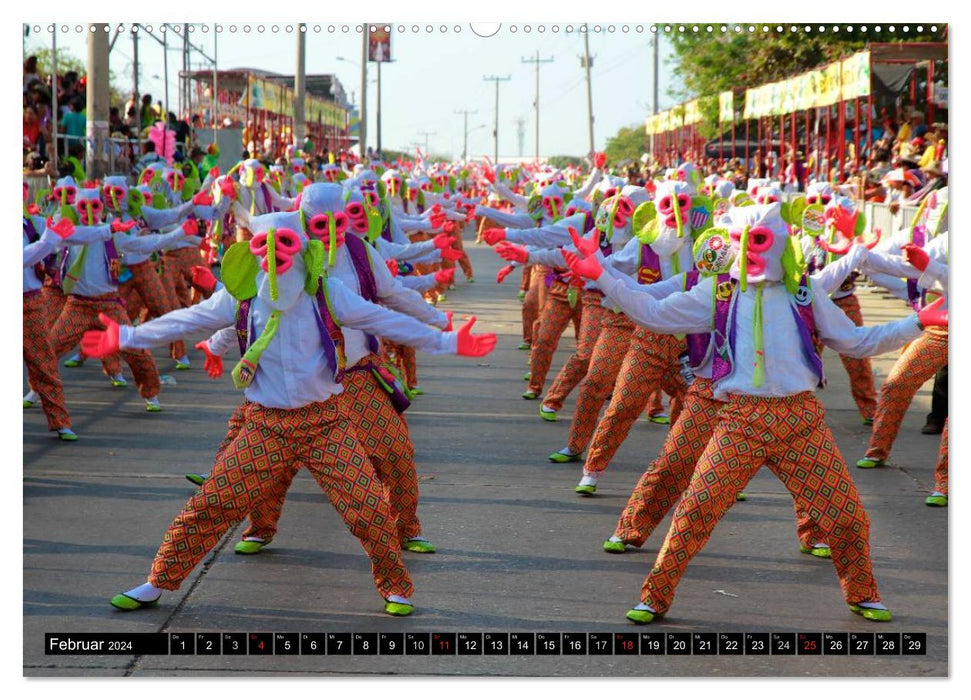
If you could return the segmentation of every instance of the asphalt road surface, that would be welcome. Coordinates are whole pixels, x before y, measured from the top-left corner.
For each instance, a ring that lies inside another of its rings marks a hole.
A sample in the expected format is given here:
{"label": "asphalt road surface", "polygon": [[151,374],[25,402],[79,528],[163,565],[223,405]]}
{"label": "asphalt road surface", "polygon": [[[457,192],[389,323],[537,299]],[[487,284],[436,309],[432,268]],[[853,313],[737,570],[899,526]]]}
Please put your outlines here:
{"label": "asphalt road surface", "polygon": [[[499,287],[494,280],[501,261],[486,247],[467,244],[477,275],[475,285],[460,279],[441,307],[479,316],[478,329],[500,333],[498,349],[485,359],[419,356],[419,382],[426,392],[406,413],[417,452],[424,533],[438,548],[436,555],[404,554],[416,585],[414,616],[396,619],[383,614],[364,553],[306,471],[297,475],[275,541],[256,557],[233,555],[243,526],[235,527],[177,592],[164,594],[160,607],[125,614],[108,605],[109,597],[144,581],[163,532],[193,491],[183,473],[207,470],[239,396],[228,375],[214,382],[202,372],[202,354],[192,350],[193,369],[178,373],[162,349],[155,352],[161,372],[177,380],[162,392],[163,413],[148,414],[134,387],[111,389],[96,362],[61,371],[79,442],[63,444],[49,435],[40,409],[24,411],[24,674],[30,676],[146,676],[252,674],[384,674],[544,676],[946,676],[948,652],[948,511],[923,505],[932,488],[938,437],[919,434],[930,403],[930,384],[917,394],[886,469],[851,470],[869,514],[875,575],[895,620],[886,624],[870,623],[848,612],[831,563],[798,554],[791,497],[766,469],[746,489],[749,499],[730,509],[704,550],[690,564],[667,618],[649,627],[634,627],[624,618],[656,556],[669,520],[639,549],[618,557],[601,551],[635,482],[662,445],[666,427],[639,420],[590,499],[574,494],[581,465],[552,465],[545,456],[565,445],[574,395],[553,424],[538,419],[538,403],[521,400],[527,354],[517,350],[521,329],[516,274]],[[147,633],[601,633],[665,632],[670,633],[924,633],[925,655],[585,655],[271,655],[45,655],[45,634],[58,632]],[[835,352],[825,352],[830,387],[820,393],[840,449],[851,464],[863,455],[869,434],[852,403],[847,378]],[[859,294],[868,324],[904,316],[904,304],[865,290]],[[898,354],[891,353],[873,359],[878,389]],[[569,330],[558,349],[549,381],[576,344]]]}

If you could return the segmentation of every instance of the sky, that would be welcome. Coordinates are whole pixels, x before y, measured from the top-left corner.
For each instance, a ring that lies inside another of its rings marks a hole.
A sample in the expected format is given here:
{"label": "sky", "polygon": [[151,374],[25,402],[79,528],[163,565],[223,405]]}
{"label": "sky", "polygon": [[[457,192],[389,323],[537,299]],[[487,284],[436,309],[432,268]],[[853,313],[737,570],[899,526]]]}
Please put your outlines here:
{"label": "sky", "polygon": [[[580,60],[584,42],[577,25],[542,23],[502,24],[496,34],[487,38],[476,35],[468,22],[392,25],[392,63],[382,65],[382,146],[402,151],[427,142],[432,152],[460,157],[463,143],[463,110],[477,112],[468,116],[470,158],[493,153],[492,129],[495,117],[495,83],[483,81],[486,75],[512,78],[499,84],[499,156],[520,156],[517,120],[524,119],[523,158],[535,154],[535,65],[521,62],[523,58],[554,59],[540,66],[540,156],[585,154],[588,149],[586,81]],[[597,151],[623,126],[642,125],[652,106],[652,35],[648,25],[612,23],[590,32],[590,53],[594,58],[591,73]],[[292,75],[295,69],[295,36],[281,23],[264,22],[262,34],[258,23],[225,25],[218,38],[218,66],[223,69],[250,67]],[[336,73],[349,98],[359,101],[362,40],[353,23],[309,24],[306,45],[306,73]],[[140,89],[158,99],[164,94],[162,46],[144,35],[139,41]],[[109,59],[116,86],[125,95],[132,86],[132,44],[130,31],[118,38]],[[660,50],[659,110],[682,101],[668,95],[674,83],[669,44],[662,38]],[[58,34],[58,47],[82,59],[86,57],[86,34],[75,31],[76,23]],[[368,144],[376,144],[376,63],[369,64]],[[177,108],[181,49],[169,47],[169,100]],[[26,39],[26,50],[51,46],[49,24],[44,23]],[[203,33],[198,24],[191,41],[213,57],[214,32]],[[211,69],[211,64],[199,54],[193,54],[192,69]],[[181,46],[181,38],[173,35],[176,46]],[[158,36],[158,23],[151,27]]]}

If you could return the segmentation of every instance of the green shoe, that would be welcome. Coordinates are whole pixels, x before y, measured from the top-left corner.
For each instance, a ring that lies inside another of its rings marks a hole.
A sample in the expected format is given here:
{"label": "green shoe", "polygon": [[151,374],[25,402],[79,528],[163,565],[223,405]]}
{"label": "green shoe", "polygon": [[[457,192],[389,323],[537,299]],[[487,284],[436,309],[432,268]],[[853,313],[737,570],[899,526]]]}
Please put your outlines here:
{"label": "green shoe", "polygon": [[421,387],[416,385],[415,387],[412,387],[408,390],[414,395],[425,395],[423,394],[425,393]]}
{"label": "green shoe", "polygon": [[872,426],[874,421],[873,417],[867,418],[869,417],[862,417],[862,421],[863,425],[868,426]]}
{"label": "green shoe", "polygon": [[577,462],[581,461],[581,454],[571,455],[560,452],[553,452],[548,458],[551,462],[558,463],[564,463]]}
{"label": "green shoe", "polygon": [[78,440],[78,435],[73,432],[69,430],[68,432],[58,432],[58,438],[63,441],[73,442]]}
{"label": "green shoe", "polygon": [[531,344],[527,342],[523,341],[524,342],[521,342],[517,348],[519,350],[528,350],[531,348]]}
{"label": "green shoe", "polygon": [[888,622],[892,620],[891,612],[888,610],[875,609],[862,607],[858,605],[850,605],[850,610],[855,613],[871,621]]}
{"label": "green shoe", "polygon": [[187,370],[191,369],[191,365],[187,363],[177,362],[176,361],[175,369],[178,370]]}
{"label": "green shoe", "polygon": [[83,361],[79,360],[72,359],[65,360],[64,366],[70,368],[75,368],[83,366]]}
{"label": "green shoe", "polygon": [[542,419],[549,422],[555,422],[558,420],[556,411],[552,411],[545,408],[545,406],[541,405],[539,410],[539,414]]}
{"label": "green shoe", "polygon": [[392,602],[385,600],[384,611],[388,614],[394,616],[407,616],[412,614],[415,609],[413,605]]}
{"label": "green shoe", "polygon": [[653,423],[665,425],[670,425],[670,419],[667,415],[659,414],[653,416],[649,416],[648,420]]}
{"label": "green shoe", "polygon": [[868,469],[885,466],[885,461],[880,459],[876,459],[864,457],[856,462],[856,467],[866,469]]}
{"label": "green shoe", "polygon": [[151,412],[161,412],[163,409],[161,405],[157,403],[146,403],[146,411]]}
{"label": "green shoe", "polygon": [[35,402],[34,402],[24,399],[23,402],[23,409],[27,409],[31,408],[36,405]]}
{"label": "green shoe", "polygon": [[820,558],[831,559],[831,551],[830,547],[826,546],[807,547],[802,545],[799,548],[801,553],[808,554]]}
{"label": "green shoe", "polygon": [[270,542],[262,542],[251,540],[240,540],[234,547],[234,553],[242,555],[254,555],[259,553]]}
{"label": "green shoe", "polygon": [[737,501],[735,502],[747,501],[747,495],[743,492],[739,492],[736,496],[735,500]]}
{"label": "green shoe", "polygon": [[127,381],[123,378],[112,378],[110,381],[112,387],[124,387],[128,386]]}
{"label": "green shoe", "polygon": [[596,485],[578,485],[575,489],[576,493],[583,496],[593,496],[596,492]]}
{"label": "green shoe", "polygon": [[469,284],[475,283],[475,279],[470,277],[465,281]]}
{"label": "green shoe", "polygon": [[439,303],[447,300],[447,296],[444,294],[439,294],[437,300]]}
{"label": "green shoe", "polygon": [[608,553],[621,554],[626,553],[626,543],[622,542],[615,542],[608,539],[603,542],[603,550]]}
{"label": "green shoe", "polygon": [[418,538],[414,538],[406,541],[403,545],[403,549],[411,552],[420,553],[436,553],[436,548],[433,544],[426,540]]}
{"label": "green shoe", "polygon": [[153,607],[158,605],[158,600],[146,602],[140,601],[123,593],[115,596],[110,600],[110,604],[116,608],[125,611],[132,611],[147,607]]}
{"label": "green shoe", "polygon": [[655,617],[659,617],[658,613],[653,613],[647,610],[630,609],[626,614],[626,618],[636,624],[648,624],[654,621]]}
{"label": "green shoe", "polygon": [[945,495],[931,495],[925,499],[925,505],[929,506],[942,507],[947,507],[948,503],[948,497]]}
{"label": "green shoe", "polygon": [[184,475],[186,479],[195,485],[200,486],[204,484],[207,479],[207,475],[198,474],[194,473],[188,473]]}
{"label": "green shoe", "polygon": [[523,377],[523,381],[527,381],[527,382],[531,380],[531,372],[526,372]]}
{"label": "green shoe", "polygon": [[526,296],[526,292],[522,290],[521,290],[517,293],[517,297],[520,301],[524,300]]}
{"label": "green shoe", "polygon": [[526,400],[536,400],[538,397],[538,393],[530,390],[528,390],[522,394],[522,398]]}

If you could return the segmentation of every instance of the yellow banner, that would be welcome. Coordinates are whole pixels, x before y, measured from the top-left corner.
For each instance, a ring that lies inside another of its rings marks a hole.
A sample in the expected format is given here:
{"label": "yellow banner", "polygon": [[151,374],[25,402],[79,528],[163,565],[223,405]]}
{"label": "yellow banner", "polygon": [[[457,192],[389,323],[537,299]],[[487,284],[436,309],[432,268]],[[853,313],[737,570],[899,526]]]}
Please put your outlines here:
{"label": "yellow banner", "polygon": [[734,122],[734,114],[733,95],[732,91],[727,91],[719,93],[719,119],[723,122]]}
{"label": "yellow banner", "polygon": [[819,88],[816,97],[816,107],[824,107],[837,103],[841,97],[842,73],[842,67],[840,62],[836,62],[825,67],[820,71],[821,79],[819,83]]}
{"label": "yellow banner", "polygon": [[841,91],[842,99],[847,100],[870,95],[870,56],[868,51],[862,51],[842,61],[841,70],[841,78],[842,82]]}
{"label": "yellow banner", "polygon": [[701,122],[702,118],[699,99],[694,99],[684,104],[684,111],[683,124],[686,126],[696,124]]}

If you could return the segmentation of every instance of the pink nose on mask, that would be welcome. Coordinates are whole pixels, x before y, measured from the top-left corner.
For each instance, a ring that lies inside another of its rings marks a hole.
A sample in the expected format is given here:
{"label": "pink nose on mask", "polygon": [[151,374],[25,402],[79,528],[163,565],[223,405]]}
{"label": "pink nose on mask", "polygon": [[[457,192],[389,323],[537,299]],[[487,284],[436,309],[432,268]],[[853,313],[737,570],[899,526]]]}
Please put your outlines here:
{"label": "pink nose on mask", "polygon": [[[292,257],[301,250],[300,239],[294,231],[287,229],[276,229],[275,234],[275,250],[276,274],[282,274],[289,270],[293,263]],[[262,232],[255,235],[250,241],[250,250],[256,256],[262,259],[260,267],[264,272],[268,272],[268,254],[267,233]]]}
{"label": "pink nose on mask", "polygon": [[57,187],[53,190],[53,194],[56,199],[60,200],[63,195],[67,204],[74,204],[76,199],[76,188],[69,186]]}
{"label": "pink nose on mask", "polygon": [[[330,218],[331,214],[326,213],[314,215],[307,223],[307,230],[309,235],[325,242],[325,244],[329,244],[330,224]],[[343,212],[335,212],[332,214],[334,222],[335,233],[338,240],[338,245],[342,244],[344,235],[348,227],[348,215]]]}
{"label": "pink nose on mask", "polygon": [[[762,254],[771,249],[775,240],[775,233],[768,228],[759,226],[749,230],[748,241],[748,247],[746,253],[746,267],[748,275],[755,276],[763,274],[766,268],[766,262]],[[741,231],[733,230],[729,235],[736,246],[741,244]]]}
{"label": "pink nose on mask", "polygon": [[691,201],[690,197],[686,194],[680,194],[675,198],[669,195],[662,196],[657,204],[658,211],[665,217],[665,224],[669,227],[673,228],[677,226],[677,221],[674,211],[675,201],[680,209],[682,223],[687,221],[689,213]]}
{"label": "pink nose on mask", "polygon": [[[93,225],[99,221],[103,205],[100,200],[81,200],[78,207],[79,219],[83,225]],[[91,215],[89,219],[89,209]]]}

